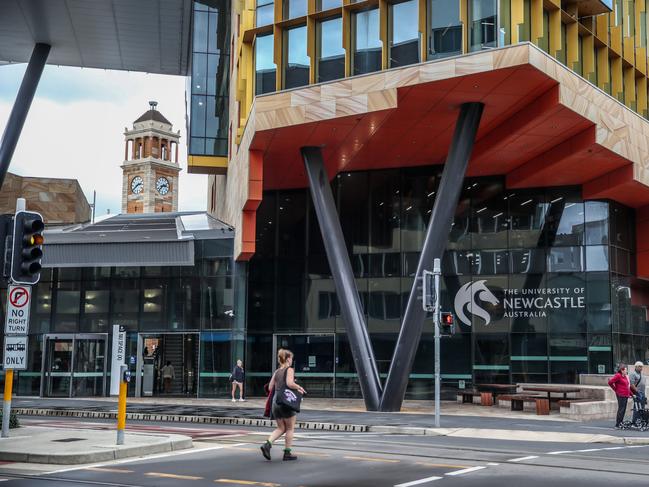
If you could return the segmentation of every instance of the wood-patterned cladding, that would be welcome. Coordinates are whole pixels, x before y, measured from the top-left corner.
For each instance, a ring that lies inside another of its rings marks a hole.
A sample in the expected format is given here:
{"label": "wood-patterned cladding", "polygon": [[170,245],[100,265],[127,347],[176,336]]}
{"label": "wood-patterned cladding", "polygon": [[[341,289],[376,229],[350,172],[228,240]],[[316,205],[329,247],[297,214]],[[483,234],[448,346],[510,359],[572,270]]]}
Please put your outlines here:
{"label": "wood-patterned cladding", "polygon": [[[564,61],[567,66],[644,117],[649,116],[647,90],[647,46],[648,42],[646,0],[623,0],[622,11],[580,18],[580,2],[567,3],[556,0],[498,0],[500,4],[501,19],[499,27],[506,31],[508,43],[515,44],[521,41],[529,41],[545,49],[551,56]],[[345,75],[351,75],[352,27],[351,15],[354,11],[377,7],[379,11],[380,35],[382,46],[383,70],[388,67],[389,40],[388,35],[389,9],[387,0],[342,1],[340,7],[319,12],[317,0],[306,0],[307,16],[283,20],[283,0],[275,0],[274,22],[267,26],[255,27],[255,0],[239,0],[232,31],[239,33],[233,55],[238,62],[233,78],[239,115],[233,118],[237,144],[247,120],[254,95],[254,41],[256,36],[272,33],[274,37],[274,61],[276,65],[276,89],[283,89],[282,68],[284,64],[283,39],[287,28],[302,25],[307,26],[307,54],[310,59],[310,84],[315,83],[316,53],[316,25],[321,19],[342,16],[343,31],[341,45],[345,51]],[[463,52],[468,53],[468,22],[469,0],[457,0],[459,4]],[[418,26],[423,40],[427,35],[428,0],[420,0]],[[426,42],[422,42],[420,57],[426,59]],[[529,30],[529,39],[521,33]]]}

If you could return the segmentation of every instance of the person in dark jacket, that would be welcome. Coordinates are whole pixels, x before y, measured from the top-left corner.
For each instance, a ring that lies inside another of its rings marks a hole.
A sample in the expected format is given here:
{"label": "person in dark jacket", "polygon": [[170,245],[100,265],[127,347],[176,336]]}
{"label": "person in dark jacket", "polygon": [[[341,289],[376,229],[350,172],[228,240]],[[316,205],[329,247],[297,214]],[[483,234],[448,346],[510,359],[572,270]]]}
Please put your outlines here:
{"label": "person in dark jacket", "polygon": [[626,364],[620,364],[617,372],[608,382],[609,385],[615,393],[618,401],[618,408],[616,418],[616,423],[615,427],[619,428],[624,419],[625,414],[629,397],[631,397],[631,393],[630,384],[628,376],[628,370]]}
{"label": "person in dark jacket", "polygon": [[232,389],[231,393],[232,397],[232,402],[236,402],[235,395],[236,389],[239,388],[239,401],[242,402],[246,400],[243,397],[244,393],[243,389],[244,387],[245,373],[242,364],[242,360],[237,360],[236,365],[233,370],[231,374],[230,379],[232,383]]}

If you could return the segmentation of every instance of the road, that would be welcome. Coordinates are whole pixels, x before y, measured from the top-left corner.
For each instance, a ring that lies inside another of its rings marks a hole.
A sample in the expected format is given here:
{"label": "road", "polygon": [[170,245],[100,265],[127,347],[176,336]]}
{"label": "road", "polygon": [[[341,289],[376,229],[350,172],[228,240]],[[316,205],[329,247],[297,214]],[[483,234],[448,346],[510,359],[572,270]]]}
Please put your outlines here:
{"label": "road", "polygon": [[[39,466],[20,464],[0,464],[0,478],[6,486],[52,487],[57,486],[113,486],[117,487],[190,486],[328,487],[341,486],[367,487],[462,486],[570,486],[609,487],[626,483],[645,484],[649,474],[649,446],[625,446],[606,444],[585,444],[511,441],[360,433],[299,432],[294,451],[300,457],[297,462],[281,462],[281,444],[273,448],[274,460],[269,462],[262,458],[258,448],[269,431],[257,428],[180,425],[165,423],[130,423],[130,430],[167,431],[186,434],[194,438],[195,449],[81,467]],[[43,419],[36,420],[25,418],[25,423],[62,427],[112,428],[111,422],[85,423],[79,420]]]}

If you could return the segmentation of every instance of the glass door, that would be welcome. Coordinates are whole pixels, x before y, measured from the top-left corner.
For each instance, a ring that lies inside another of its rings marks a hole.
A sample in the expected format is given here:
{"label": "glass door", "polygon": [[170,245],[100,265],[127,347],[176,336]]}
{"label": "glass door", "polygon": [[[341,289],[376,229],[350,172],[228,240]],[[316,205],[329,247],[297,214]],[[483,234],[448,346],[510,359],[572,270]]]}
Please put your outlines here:
{"label": "glass door", "polygon": [[46,345],[45,349],[47,354],[45,374],[45,384],[46,390],[45,395],[51,397],[69,397],[72,377],[73,349],[73,339],[60,339],[54,338],[50,339],[46,338]]}
{"label": "glass door", "polygon": [[61,335],[44,335],[44,345],[45,357],[43,362],[42,375],[43,379],[42,384],[41,395],[48,397],[66,397],[101,396],[105,395],[106,377],[106,346],[107,334],[63,334]]}
{"label": "glass door", "polygon": [[94,396],[100,396],[104,394],[105,388],[105,371],[106,359],[105,355],[106,345],[105,339],[101,338],[75,338],[74,343],[74,362],[72,394],[73,397]]}
{"label": "glass door", "polygon": [[293,334],[291,335],[275,335],[274,346],[274,361],[277,361],[277,350],[285,347],[294,353],[294,367],[297,380],[307,391],[311,397],[334,397],[334,390],[335,342],[333,334]]}

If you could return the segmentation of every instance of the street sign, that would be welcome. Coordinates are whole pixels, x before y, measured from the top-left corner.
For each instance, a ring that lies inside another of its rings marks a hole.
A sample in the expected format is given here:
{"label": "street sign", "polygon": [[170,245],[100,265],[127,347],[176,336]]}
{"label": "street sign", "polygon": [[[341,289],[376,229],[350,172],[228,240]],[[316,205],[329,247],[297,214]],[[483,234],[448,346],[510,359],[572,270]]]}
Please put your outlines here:
{"label": "street sign", "polygon": [[26,370],[27,366],[27,336],[5,336],[4,347],[3,365],[5,370],[9,369],[18,370]]}
{"label": "street sign", "polygon": [[31,296],[31,286],[19,285],[21,286],[11,285],[8,290],[7,307],[5,330],[5,335],[28,335]]}

